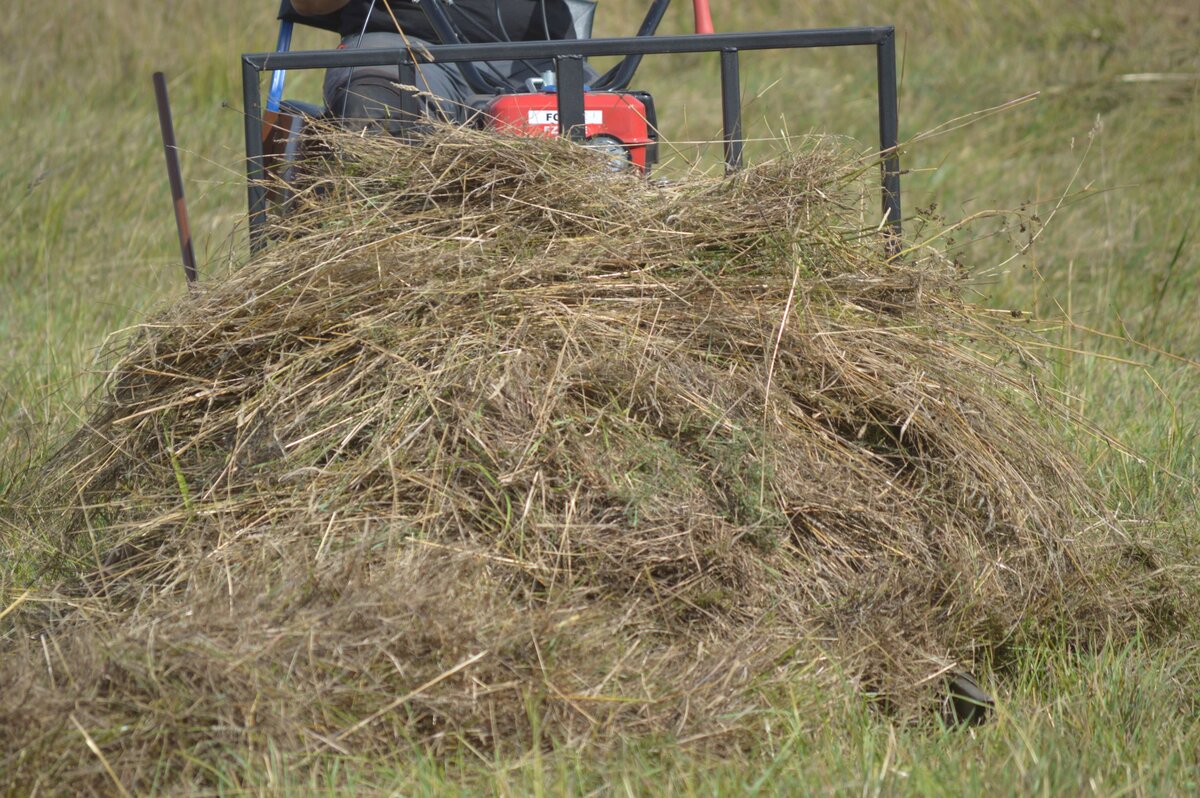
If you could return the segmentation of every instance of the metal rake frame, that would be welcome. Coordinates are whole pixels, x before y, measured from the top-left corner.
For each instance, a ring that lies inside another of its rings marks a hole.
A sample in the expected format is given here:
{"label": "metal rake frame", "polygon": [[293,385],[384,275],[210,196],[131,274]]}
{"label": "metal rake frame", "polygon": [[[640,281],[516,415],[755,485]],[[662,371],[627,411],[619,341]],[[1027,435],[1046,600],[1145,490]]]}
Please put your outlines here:
{"label": "metal rake frame", "polygon": [[[398,65],[401,85],[416,86],[418,63],[463,63],[479,61],[554,59],[557,76],[557,98],[560,133],[580,139],[585,129],[583,59],[590,57],[618,57],[688,53],[717,53],[720,59],[724,157],[727,174],[740,169],[743,163],[742,102],[740,86],[740,52],[747,51],[873,46],[876,54],[878,115],[880,141],[883,223],[895,243],[901,233],[901,205],[895,29],[891,26],[800,30],[502,43],[434,45],[419,50],[393,49],[329,50],[243,54],[242,65],[250,246],[256,252],[266,243],[267,203],[266,170],[263,155],[263,106],[260,74],[267,71]],[[415,92],[402,92],[402,110],[415,118],[419,112]]]}

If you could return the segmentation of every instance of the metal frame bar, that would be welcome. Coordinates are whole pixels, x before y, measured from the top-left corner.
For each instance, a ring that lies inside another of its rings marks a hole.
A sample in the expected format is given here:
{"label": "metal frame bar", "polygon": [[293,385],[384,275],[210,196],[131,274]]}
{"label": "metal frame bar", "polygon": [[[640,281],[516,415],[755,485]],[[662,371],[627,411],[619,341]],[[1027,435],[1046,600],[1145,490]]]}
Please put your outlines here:
{"label": "metal frame bar", "polygon": [[402,83],[415,76],[416,63],[433,61],[454,63],[528,59],[555,59],[558,70],[560,130],[576,134],[584,125],[582,58],[592,57],[713,52],[721,54],[722,104],[726,167],[732,171],[741,167],[743,142],[739,69],[740,51],[801,49],[822,47],[875,46],[884,222],[895,242],[900,238],[901,222],[898,107],[895,32],[892,26],[866,27],[697,35],[445,45],[430,46],[426,53],[399,49],[330,50],[242,55],[242,63],[250,235],[252,252],[263,246],[267,211],[261,132],[263,113],[259,74],[270,70],[400,65]]}
{"label": "metal frame bar", "polygon": [[742,129],[741,106],[740,59],[737,48],[724,48],[720,55],[723,129],[726,174],[742,168],[744,143]]}
{"label": "metal frame bar", "polygon": [[898,115],[898,88],[897,83],[895,38],[893,33],[877,45],[877,76],[881,162],[883,194],[884,223],[890,226],[894,237],[892,246],[897,247],[901,228],[901,210]]}
{"label": "metal frame bar", "polygon": [[585,86],[584,82],[583,57],[571,54],[563,56],[555,59],[557,103],[558,109],[560,134],[581,142],[586,136]]}

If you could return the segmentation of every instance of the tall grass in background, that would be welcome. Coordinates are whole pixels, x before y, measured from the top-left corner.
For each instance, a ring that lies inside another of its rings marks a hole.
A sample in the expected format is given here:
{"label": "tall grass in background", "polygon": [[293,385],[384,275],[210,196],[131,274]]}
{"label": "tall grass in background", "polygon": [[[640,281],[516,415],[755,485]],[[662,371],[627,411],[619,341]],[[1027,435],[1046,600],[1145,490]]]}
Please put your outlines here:
{"label": "tall grass in background", "polygon": [[[1071,3],[912,0],[908,2],[714,2],[719,30],[895,24],[902,63],[901,126],[907,230],[927,236],[947,229],[946,244],[973,274],[976,299],[1001,311],[1028,310],[1047,337],[1044,353],[1073,409],[1109,433],[1077,441],[1093,472],[1123,514],[1152,525],[1191,563],[1196,553],[1200,316],[1200,11],[1192,1]],[[78,421],[77,408],[108,361],[106,341],[160,304],[184,295],[150,85],[151,71],[167,70],[197,243],[207,279],[216,279],[244,256],[239,52],[270,49],[274,42],[273,1],[83,0],[69,4],[11,0],[0,18],[0,418],[0,505],[12,480]],[[932,740],[848,714],[829,728],[780,733],[777,763],[758,773],[635,751],[611,766],[634,793],[668,785],[681,792],[797,786],[954,794],[997,786],[1006,791],[1184,793],[1196,789],[1194,709],[1177,701],[1179,683],[1196,688],[1193,643],[1162,652],[1121,651],[1083,662],[1030,653],[1013,681],[999,724],[976,742]],[[747,128],[759,156],[781,136],[817,133],[847,136],[868,153],[876,140],[873,56],[865,50],[745,55],[743,65]],[[667,136],[682,142],[712,139],[719,131],[716,57],[647,58],[637,83],[654,93]],[[586,763],[529,759],[501,769],[493,790],[587,789],[607,779]],[[600,35],[632,33],[644,5],[633,0],[602,0]],[[438,793],[442,776],[417,769],[406,775],[382,774],[371,785]],[[287,786],[286,773],[246,763],[238,784]],[[318,98],[319,75],[293,76],[291,96]],[[691,12],[678,0],[662,31],[687,31]],[[716,148],[679,146],[677,158],[711,164]],[[301,34],[299,47],[330,46],[328,34]]]}

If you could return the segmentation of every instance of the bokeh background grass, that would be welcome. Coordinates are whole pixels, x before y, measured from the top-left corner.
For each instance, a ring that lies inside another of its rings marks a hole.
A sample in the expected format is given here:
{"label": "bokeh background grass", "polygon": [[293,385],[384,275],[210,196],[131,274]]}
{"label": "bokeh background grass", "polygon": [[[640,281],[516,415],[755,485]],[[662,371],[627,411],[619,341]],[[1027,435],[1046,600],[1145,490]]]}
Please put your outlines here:
{"label": "bokeh background grass", "polygon": [[[1179,553],[1174,569],[1190,569],[1198,542],[1197,459],[1200,400],[1200,7],[1182,0],[1146,5],[1126,0],[1057,3],[924,0],[812,4],[761,0],[713,4],[719,30],[895,24],[902,63],[901,106],[905,201],[909,230],[931,234],[988,209],[1013,209],[950,233],[948,244],[975,276],[976,299],[1000,310],[1031,310],[1048,337],[1045,356],[1071,406],[1112,438],[1085,436],[1075,442],[1120,513],[1145,525]],[[109,337],[184,294],[149,77],[156,68],[168,72],[197,243],[207,279],[217,279],[245,255],[238,53],[271,49],[275,4],[240,1],[85,0],[67,5],[11,0],[0,20],[0,283],[0,504],[17,475],[78,421],[79,406],[108,362]],[[461,777],[499,793],[590,790],[701,793],[744,790],[945,794],[1010,792],[1184,794],[1198,789],[1195,635],[1164,648],[1125,647],[1086,657],[1031,650],[1001,684],[999,723],[973,734],[892,728],[847,697],[844,711],[826,725],[781,706],[781,727],[756,757],[736,762],[700,762],[682,749],[640,741],[602,763],[561,751],[493,764],[365,763],[348,759],[342,780],[314,785],[275,762],[229,762],[228,788],[271,792],[361,789],[440,793]],[[742,66],[749,136],[765,139],[816,132],[847,136],[869,152],[875,139],[873,59],[868,51],[747,55]],[[718,132],[715,57],[647,58],[638,83],[655,94],[664,130],[675,141],[707,140]],[[643,5],[633,0],[602,0],[600,34],[632,33]],[[291,96],[318,98],[318,75],[293,76]],[[685,31],[691,23],[687,3],[677,2],[662,30]],[[312,31],[299,37],[299,47],[330,46],[330,35]],[[679,159],[712,158],[716,148],[679,146]],[[1037,97],[993,114],[979,113],[1036,93]],[[17,585],[8,582],[0,607],[7,606]]]}

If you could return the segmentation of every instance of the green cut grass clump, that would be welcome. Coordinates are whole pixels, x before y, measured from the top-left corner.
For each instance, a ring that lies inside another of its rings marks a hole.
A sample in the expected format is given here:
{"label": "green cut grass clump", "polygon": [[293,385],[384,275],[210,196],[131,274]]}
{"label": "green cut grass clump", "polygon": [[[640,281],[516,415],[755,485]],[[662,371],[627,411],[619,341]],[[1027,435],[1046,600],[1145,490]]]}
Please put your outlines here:
{"label": "green cut grass clump", "polygon": [[646,734],[737,748],[752,740],[774,695],[797,682],[854,684],[901,720],[941,712],[946,678],[1041,640],[1076,649],[1155,634],[1175,624],[1177,593],[1149,547],[1118,524],[1058,437],[1070,417],[1056,406],[1015,321],[998,322],[959,299],[965,274],[935,250],[890,257],[886,236],[861,226],[861,185],[871,166],[821,145],[754,166],[731,178],[694,175],[666,184],[611,170],[601,157],[565,142],[510,139],[441,128],[414,145],[329,131],[293,214],[273,227],[271,247],[227,279],[207,284],[133,334],[79,432],[22,487],[13,524],[51,531],[49,551],[24,553],[38,597],[5,616],[0,671],[0,763],[16,792],[44,781],[141,790],[211,784],[225,750],[259,751],[300,761],[325,753],[377,756],[414,744],[437,755],[528,747],[534,739],[586,747]]}

